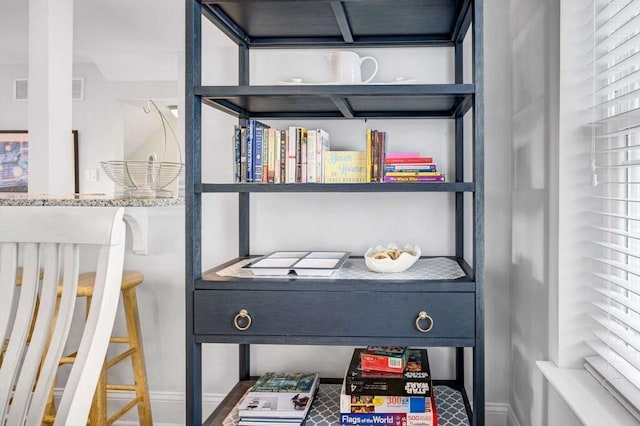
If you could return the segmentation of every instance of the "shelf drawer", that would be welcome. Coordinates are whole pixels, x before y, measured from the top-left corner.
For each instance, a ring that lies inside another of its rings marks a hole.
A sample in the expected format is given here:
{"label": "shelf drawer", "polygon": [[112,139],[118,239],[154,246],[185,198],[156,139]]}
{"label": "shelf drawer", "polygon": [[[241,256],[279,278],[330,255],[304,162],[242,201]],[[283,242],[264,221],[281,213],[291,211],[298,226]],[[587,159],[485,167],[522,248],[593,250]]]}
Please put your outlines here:
{"label": "shelf drawer", "polygon": [[[245,336],[292,336],[401,337],[474,338],[474,293],[400,293],[340,292],[270,291],[197,290],[194,294],[194,329],[196,335]],[[429,316],[419,319],[421,312]]]}

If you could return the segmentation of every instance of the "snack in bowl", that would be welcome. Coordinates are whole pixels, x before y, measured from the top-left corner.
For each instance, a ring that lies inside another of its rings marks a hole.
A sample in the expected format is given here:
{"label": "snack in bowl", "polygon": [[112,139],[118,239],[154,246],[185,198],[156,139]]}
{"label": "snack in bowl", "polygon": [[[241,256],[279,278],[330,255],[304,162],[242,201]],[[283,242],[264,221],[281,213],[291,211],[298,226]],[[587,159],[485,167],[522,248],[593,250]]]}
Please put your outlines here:
{"label": "snack in bowl", "polygon": [[405,271],[415,263],[419,258],[421,254],[420,248],[412,244],[406,244],[403,248],[399,248],[395,243],[389,243],[386,248],[380,245],[373,248],[369,248],[366,252],[364,256],[366,266],[371,270],[375,272],[390,273]]}

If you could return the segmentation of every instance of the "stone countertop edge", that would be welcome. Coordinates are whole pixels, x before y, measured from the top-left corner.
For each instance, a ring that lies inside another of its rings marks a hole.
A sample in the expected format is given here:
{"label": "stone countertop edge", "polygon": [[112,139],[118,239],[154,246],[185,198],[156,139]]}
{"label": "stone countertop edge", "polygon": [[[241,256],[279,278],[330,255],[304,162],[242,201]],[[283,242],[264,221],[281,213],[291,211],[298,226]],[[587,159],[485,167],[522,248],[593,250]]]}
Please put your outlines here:
{"label": "stone countertop edge", "polygon": [[69,198],[43,197],[5,198],[0,195],[0,206],[66,206],[89,207],[161,207],[184,206],[184,198],[137,199],[103,198],[85,198],[79,199]]}

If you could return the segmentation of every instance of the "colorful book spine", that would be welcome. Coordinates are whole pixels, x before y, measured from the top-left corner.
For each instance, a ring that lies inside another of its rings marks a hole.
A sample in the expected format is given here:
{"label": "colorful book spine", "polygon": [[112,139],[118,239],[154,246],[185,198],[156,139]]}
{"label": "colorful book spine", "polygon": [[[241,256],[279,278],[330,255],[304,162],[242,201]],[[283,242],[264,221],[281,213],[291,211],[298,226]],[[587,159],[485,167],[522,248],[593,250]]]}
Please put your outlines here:
{"label": "colorful book spine", "polygon": [[297,128],[293,126],[290,126],[288,131],[287,148],[286,176],[286,183],[296,183],[296,140]]}
{"label": "colorful book spine", "polygon": [[255,177],[255,120],[248,119],[246,124],[247,134],[247,175],[246,182],[253,182]]}
{"label": "colorful book spine", "polygon": [[300,178],[299,183],[307,183],[307,178],[308,170],[307,172],[308,162],[308,133],[307,129],[301,128],[300,135]]}
{"label": "colorful book spine", "polygon": [[281,183],[281,170],[280,166],[281,158],[281,131],[277,130],[274,130],[274,140],[275,138],[274,147],[274,157],[273,172],[274,178],[273,183],[277,184]]}
{"label": "colorful book spine", "polygon": [[433,171],[435,172],[428,171],[424,172],[418,171],[395,171],[393,172],[388,172],[387,171],[386,176],[393,177],[401,177],[424,176],[442,176],[442,172]]}
{"label": "colorful book spine", "polygon": [[418,413],[423,414],[430,411],[430,396],[384,396],[354,395],[340,394],[340,413],[376,413],[380,414],[393,413]]}
{"label": "colorful book spine", "polygon": [[281,172],[280,177],[280,183],[287,183],[287,173],[286,173],[288,165],[288,148],[289,138],[288,134],[289,134],[288,130],[281,130],[280,151],[281,154],[280,159],[280,168]]}
{"label": "colorful book spine", "polygon": [[387,155],[385,160],[385,164],[396,164],[413,163],[417,164],[428,163],[432,163],[434,162],[432,157],[419,157],[421,156],[414,157],[394,158]]}
{"label": "colorful book spine", "polygon": [[241,168],[240,175],[241,173],[241,178],[240,182],[247,183],[248,169],[248,151],[247,134],[247,130],[244,126],[241,129]]}
{"label": "colorful book spine", "polygon": [[318,162],[316,173],[317,175],[316,181],[319,183],[324,181],[324,154],[330,150],[330,137],[328,132],[322,129],[317,129],[318,138],[317,149],[317,154],[316,154]]}
{"label": "colorful book spine", "polygon": [[233,146],[234,148],[234,182],[237,183],[241,182],[241,130],[240,126],[235,125],[234,128]]}
{"label": "colorful book spine", "polygon": [[340,425],[366,425],[389,426],[437,426],[437,416],[430,413],[381,413],[340,413]]}
{"label": "colorful book spine", "polygon": [[316,183],[317,179],[316,177],[317,171],[317,135],[318,131],[314,129],[307,130],[307,166],[306,171],[307,173],[306,178],[307,176],[306,183]]}
{"label": "colorful book spine", "polygon": [[385,156],[389,159],[411,158],[421,157],[419,156],[421,155],[417,152],[390,152]]}
{"label": "colorful book spine", "polygon": [[437,167],[435,163],[425,163],[423,164],[386,164],[383,171],[388,172],[412,171],[419,172],[437,172]]}
{"label": "colorful book spine", "polygon": [[372,153],[371,158],[371,177],[370,182],[379,182],[379,171],[378,167],[379,163],[378,159],[379,157],[379,145],[380,147],[379,140],[380,134],[377,130],[373,130],[371,136],[371,145]]}
{"label": "colorful book spine", "polygon": [[415,182],[419,183],[424,182],[445,182],[445,176],[443,175],[441,176],[404,176],[400,177],[394,176],[385,176],[384,182],[394,183],[401,182]]}
{"label": "colorful book spine", "polygon": [[373,170],[372,163],[373,155],[373,151],[372,136],[373,130],[369,128],[366,131],[366,182],[372,182],[373,176],[372,174]]}
{"label": "colorful book spine", "polygon": [[[268,157],[267,166],[263,170],[263,181],[265,181],[268,183],[274,183],[275,179],[275,163],[276,155],[275,151],[276,143],[276,129],[270,128],[266,130],[267,136],[267,141],[268,149],[267,147]],[[266,180],[264,178],[266,175]]]}

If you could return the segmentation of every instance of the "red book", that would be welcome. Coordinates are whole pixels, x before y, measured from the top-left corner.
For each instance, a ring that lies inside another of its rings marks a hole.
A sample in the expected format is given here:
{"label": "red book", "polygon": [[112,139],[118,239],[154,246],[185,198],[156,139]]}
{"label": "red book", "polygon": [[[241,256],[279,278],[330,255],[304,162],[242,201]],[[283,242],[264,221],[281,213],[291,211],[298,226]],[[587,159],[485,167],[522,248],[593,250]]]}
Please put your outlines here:
{"label": "red book", "polygon": [[415,163],[433,163],[433,158],[431,157],[418,157],[396,158],[389,158],[388,155],[385,160],[385,164],[392,164]]}

